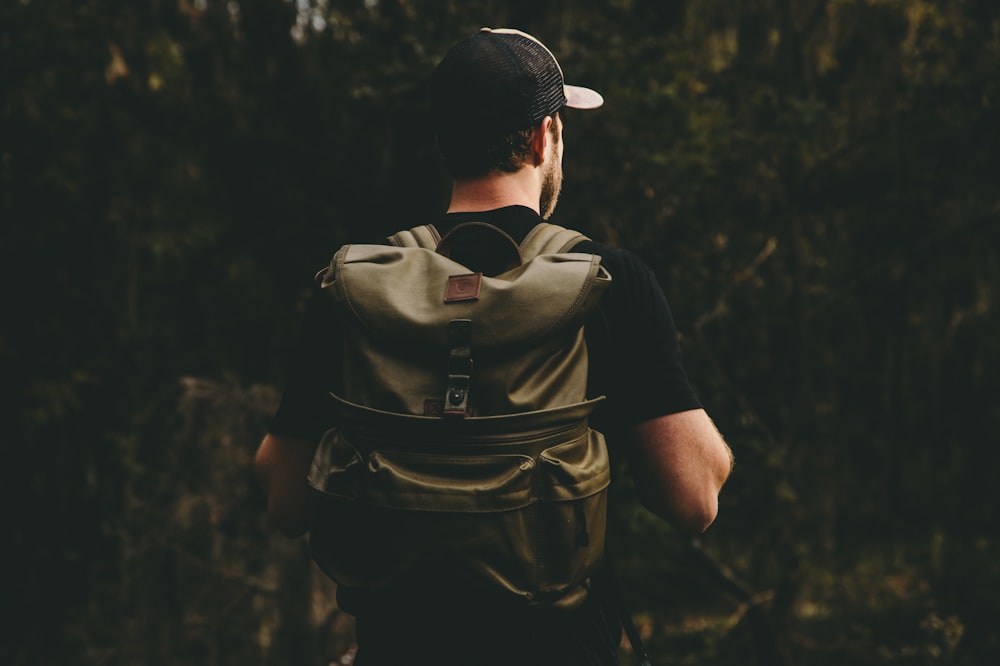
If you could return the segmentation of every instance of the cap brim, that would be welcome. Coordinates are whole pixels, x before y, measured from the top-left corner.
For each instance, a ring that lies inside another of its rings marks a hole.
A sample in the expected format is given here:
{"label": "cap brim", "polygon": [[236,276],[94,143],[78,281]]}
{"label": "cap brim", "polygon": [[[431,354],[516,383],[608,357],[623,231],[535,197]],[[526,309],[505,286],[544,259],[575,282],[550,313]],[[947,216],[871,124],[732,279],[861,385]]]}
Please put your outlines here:
{"label": "cap brim", "polygon": [[565,85],[564,88],[567,101],[565,106],[575,109],[594,109],[602,106],[604,102],[603,96],[599,93],[591,89],[579,86]]}

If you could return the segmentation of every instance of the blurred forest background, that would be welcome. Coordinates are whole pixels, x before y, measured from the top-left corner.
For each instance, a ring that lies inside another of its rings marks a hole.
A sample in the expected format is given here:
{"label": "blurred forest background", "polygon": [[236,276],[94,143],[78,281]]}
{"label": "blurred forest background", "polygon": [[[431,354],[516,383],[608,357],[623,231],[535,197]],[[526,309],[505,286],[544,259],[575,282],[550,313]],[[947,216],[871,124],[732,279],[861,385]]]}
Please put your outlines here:
{"label": "blurred forest background", "polygon": [[572,81],[604,92],[604,109],[568,116],[564,195],[554,220],[639,252],[657,273],[674,309],[690,376],[739,460],[714,527],[695,543],[650,518],[623,488],[615,522],[626,601],[647,639],[655,664],[984,664],[1000,653],[1000,483],[1000,188],[1000,4],[991,0],[149,0],[1,0],[0,5],[0,282],[3,292],[0,343],[7,438],[3,461],[4,617],[0,662],[7,665],[349,664],[353,626],[311,564],[304,540],[288,541],[269,531],[251,472],[251,458],[277,401],[311,278],[341,242],[373,240],[442,210],[448,183],[426,127],[423,84],[448,45],[484,25],[521,27],[550,44]]}

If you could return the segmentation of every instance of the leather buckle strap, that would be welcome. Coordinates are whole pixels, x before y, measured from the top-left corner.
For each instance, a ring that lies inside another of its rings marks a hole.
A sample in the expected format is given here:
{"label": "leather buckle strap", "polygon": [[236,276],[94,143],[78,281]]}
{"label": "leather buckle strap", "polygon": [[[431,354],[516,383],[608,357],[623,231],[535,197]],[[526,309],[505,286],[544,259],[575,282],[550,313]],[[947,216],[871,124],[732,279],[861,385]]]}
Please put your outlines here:
{"label": "leather buckle strap", "polygon": [[468,412],[469,404],[469,396],[473,366],[471,350],[471,319],[456,319],[450,321],[448,327],[448,342],[449,348],[447,388],[445,392],[443,414],[447,416],[458,416],[464,418]]}

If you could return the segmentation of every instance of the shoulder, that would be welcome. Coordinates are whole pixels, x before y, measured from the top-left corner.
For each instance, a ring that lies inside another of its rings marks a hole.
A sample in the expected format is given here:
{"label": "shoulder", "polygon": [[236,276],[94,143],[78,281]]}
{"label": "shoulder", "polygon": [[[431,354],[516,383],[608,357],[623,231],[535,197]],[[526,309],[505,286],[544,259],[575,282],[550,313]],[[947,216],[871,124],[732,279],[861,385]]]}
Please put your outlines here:
{"label": "shoulder", "polygon": [[626,300],[624,307],[644,309],[650,307],[658,308],[666,306],[666,301],[655,273],[638,255],[631,251],[587,239],[573,247],[573,251],[594,254],[600,256],[602,265],[611,275],[611,292],[613,301]]}
{"label": "shoulder", "polygon": [[614,268],[619,270],[619,272],[631,279],[654,279],[652,272],[646,263],[634,252],[588,239],[574,246],[572,251],[599,255],[605,267],[610,271]]}
{"label": "shoulder", "polygon": [[573,251],[598,255],[611,276],[611,286],[600,303],[586,330],[592,364],[591,373],[593,393],[607,395],[605,414],[612,429],[622,425],[633,425],[649,419],[701,407],[684,371],[678,333],[670,307],[653,270],[634,252],[589,240],[575,245]]}

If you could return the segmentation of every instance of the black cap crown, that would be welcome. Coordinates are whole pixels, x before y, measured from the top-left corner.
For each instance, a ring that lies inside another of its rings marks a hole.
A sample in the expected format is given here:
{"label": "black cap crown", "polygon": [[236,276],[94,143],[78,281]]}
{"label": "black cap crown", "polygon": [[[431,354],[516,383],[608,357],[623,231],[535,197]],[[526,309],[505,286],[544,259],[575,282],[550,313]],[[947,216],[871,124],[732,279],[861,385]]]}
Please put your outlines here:
{"label": "black cap crown", "polygon": [[432,76],[430,90],[431,114],[437,130],[453,127],[464,132],[497,135],[528,128],[564,107],[583,109],[597,108],[603,104],[602,96],[593,90],[565,84],[561,68],[552,53],[536,38],[517,30],[484,28],[457,44],[445,55]]}

